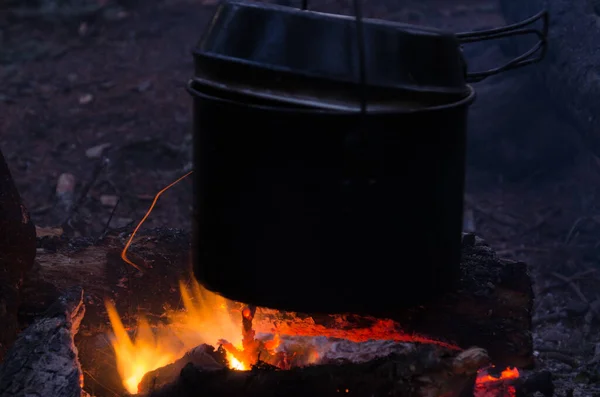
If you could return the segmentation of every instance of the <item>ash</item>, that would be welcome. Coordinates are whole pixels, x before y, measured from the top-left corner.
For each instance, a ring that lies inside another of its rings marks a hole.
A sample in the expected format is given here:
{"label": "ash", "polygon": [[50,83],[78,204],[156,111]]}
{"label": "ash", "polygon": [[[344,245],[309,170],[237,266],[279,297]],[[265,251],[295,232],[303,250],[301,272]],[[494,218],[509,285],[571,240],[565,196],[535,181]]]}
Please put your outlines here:
{"label": "ash", "polygon": [[298,347],[315,351],[318,355],[318,360],[310,364],[323,364],[335,362],[351,362],[358,363],[367,362],[379,358],[388,356],[393,353],[400,354],[406,354],[415,349],[415,344],[407,343],[400,343],[393,341],[370,341],[357,343],[352,341],[322,337],[281,337],[280,351],[288,351]]}

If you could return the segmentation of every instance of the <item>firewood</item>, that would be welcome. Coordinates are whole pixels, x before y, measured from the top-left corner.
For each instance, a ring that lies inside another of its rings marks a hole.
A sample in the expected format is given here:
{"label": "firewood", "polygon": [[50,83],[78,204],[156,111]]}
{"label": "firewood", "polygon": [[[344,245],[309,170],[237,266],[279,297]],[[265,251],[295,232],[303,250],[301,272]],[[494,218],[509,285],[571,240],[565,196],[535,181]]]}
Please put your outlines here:
{"label": "firewood", "polygon": [[78,352],[73,341],[85,312],[85,307],[83,303],[83,291],[79,288],[75,287],[70,289],[50,307],[46,313],[21,333],[13,346],[9,349],[5,358],[0,367],[0,395],[4,397],[38,396],[51,397],[82,397],[89,395],[82,390],[83,373],[77,357]]}
{"label": "firewood", "polygon": [[361,397],[379,396],[426,397],[442,396],[457,397],[468,391],[476,374],[477,369],[489,365],[489,358],[483,349],[473,348],[460,353],[437,346],[428,345],[414,349],[405,354],[388,356],[362,363],[342,362],[295,368],[282,371],[268,365],[258,364],[250,371],[243,371],[206,369],[191,363],[185,366],[176,382],[149,393],[149,397],[186,397],[207,396],[272,397],[339,396],[345,394]]}
{"label": "firewood", "polygon": [[[444,342],[464,348],[479,346],[484,348],[497,366],[529,367],[533,362],[531,329],[531,313],[533,294],[526,264],[501,259],[480,239],[468,234],[463,240],[463,252],[461,281],[457,290],[444,296],[436,304],[399,311],[389,320],[385,320],[353,315],[326,315],[282,312],[264,308],[257,308],[253,326],[257,332],[276,332],[282,335],[326,336],[361,341],[372,339],[394,339],[400,342]],[[129,252],[129,258],[145,270],[141,273],[121,260],[120,253],[128,235],[110,234],[100,243],[84,239],[66,239],[58,237],[46,237],[40,240],[36,266],[29,273],[23,288],[24,302],[21,315],[25,320],[40,314],[66,287],[80,284],[86,292],[85,299],[87,311],[77,339],[82,364],[90,376],[86,376],[86,384],[115,389],[122,388],[114,369],[114,354],[104,335],[110,330],[104,302],[105,297],[113,301],[126,326],[136,326],[137,313],[145,314],[151,322],[161,322],[166,308],[177,309],[181,303],[178,281],[189,279],[191,272],[189,234],[176,230],[159,229],[147,231],[136,239]],[[99,386],[93,378],[111,381],[110,385]]]}
{"label": "firewood", "polygon": [[140,393],[148,393],[154,390],[157,390],[170,384],[176,382],[182,370],[189,364],[206,371],[217,371],[227,368],[227,362],[225,352],[222,348],[215,350],[211,345],[201,345],[185,353],[183,357],[171,364],[164,367],[159,368],[144,375],[138,387]]}

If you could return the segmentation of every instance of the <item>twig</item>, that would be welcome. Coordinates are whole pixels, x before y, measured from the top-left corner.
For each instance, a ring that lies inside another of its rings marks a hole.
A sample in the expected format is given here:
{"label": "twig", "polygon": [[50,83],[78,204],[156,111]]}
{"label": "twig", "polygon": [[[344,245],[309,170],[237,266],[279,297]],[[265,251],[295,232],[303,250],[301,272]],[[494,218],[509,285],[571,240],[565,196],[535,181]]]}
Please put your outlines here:
{"label": "twig", "polygon": [[78,200],[77,200],[66,218],[61,224],[62,227],[70,226],[69,223],[78,210],[85,200],[90,189],[94,185],[103,169],[108,165],[108,159],[104,158],[95,168],[90,179],[88,183],[83,186],[81,193]]}
{"label": "twig", "polygon": [[[556,272],[552,272],[551,275],[563,281],[571,287],[571,288],[580,299],[583,302],[589,306],[587,307],[591,307],[589,301],[578,286],[574,283],[572,279],[561,274]],[[594,307],[591,309],[597,314],[598,314]]]}
{"label": "twig", "polygon": [[117,207],[118,207],[121,200],[121,197],[119,196],[117,201],[110,214],[108,220],[105,225],[105,227],[103,231],[96,240],[95,243],[96,244],[105,238],[110,229],[110,224],[116,212]]}
{"label": "twig", "polygon": [[588,217],[580,217],[574,222],[569,231],[565,239],[565,242],[563,243],[567,244],[570,242],[571,238],[575,232],[575,231],[579,224],[580,223],[585,219]]}
{"label": "twig", "polygon": [[[548,292],[553,289],[556,288],[564,286],[566,283],[575,281],[580,279],[591,274],[596,273],[597,269],[589,269],[576,273],[566,279],[569,281],[562,280],[562,282],[550,285],[543,288],[538,292],[538,295],[541,294]],[[557,276],[553,274],[555,277]]]}
{"label": "twig", "polygon": [[594,355],[594,357],[587,362],[586,365],[589,365],[587,366],[598,364],[600,361],[600,354],[596,355]]}
{"label": "twig", "polygon": [[556,277],[568,283],[568,284],[573,290],[576,294],[588,307],[588,311],[584,317],[584,321],[585,321],[583,329],[584,334],[588,335],[591,331],[591,326],[594,316],[600,316],[597,305],[591,304],[578,286],[569,278],[560,274],[556,272],[552,272],[551,274]]}
{"label": "twig", "polygon": [[565,244],[569,244],[574,235],[575,234],[580,223],[586,220],[591,220],[595,222],[595,223],[599,223],[596,218],[595,216],[582,216],[577,219],[573,224],[568,233],[565,239]]}

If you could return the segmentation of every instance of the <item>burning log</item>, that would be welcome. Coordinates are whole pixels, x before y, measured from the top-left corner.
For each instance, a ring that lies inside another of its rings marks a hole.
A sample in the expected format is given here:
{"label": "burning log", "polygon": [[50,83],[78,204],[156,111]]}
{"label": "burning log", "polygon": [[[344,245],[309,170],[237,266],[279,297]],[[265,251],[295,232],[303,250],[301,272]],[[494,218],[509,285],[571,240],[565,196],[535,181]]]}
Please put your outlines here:
{"label": "burning log", "polygon": [[388,320],[350,315],[322,316],[287,313],[265,309],[258,311],[253,325],[258,332],[276,332],[283,335],[324,336],[344,338],[358,342],[373,339],[381,339],[385,335],[397,335],[396,341],[438,343],[448,341],[463,347],[475,345],[484,347],[498,366],[516,366],[526,368],[533,364],[531,326],[531,315],[533,296],[530,278],[525,264],[498,258],[491,248],[480,239],[466,234],[463,238],[463,254],[459,287],[431,305],[399,310]]}
{"label": "burning log", "polygon": [[401,354],[395,354],[361,363],[346,362],[330,363],[281,371],[276,368],[260,362],[250,371],[240,371],[230,370],[225,367],[219,370],[206,368],[189,363],[183,368],[179,377],[175,382],[154,391],[147,388],[152,383],[147,380],[141,391],[152,397],[193,397],[197,396],[228,397],[232,396],[245,397],[294,397],[317,396],[324,397],[350,393],[354,396],[416,396],[435,396],[458,397],[464,395],[472,395],[472,386],[478,369],[489,364],[489,357],[483,349],[471,348],[460,353],[437,346],[429,345],[413,349]]}
{"label": "burning log", "polygon": [[138,386],[140,392],[146,394],[154,390],[159,389],[172,383],[176,382],[182,370],[189,364],[206,371],[218,371],[227,368],[227,360],[225,351],[221,348],[215,350],[212,346],[204,344],[193,349],[186,353],[183,357],[171,364],[146,373]]}
{"label": "burning log", "polygon": [[22,202],[4,158],[0,151],[0,325],[0,362],[7,349],[16,337],[18,328],[17,312],[20,299],[20,288],[24,274],[33,266],[35,254],[35,228],[29,217],[28,213]]}
{"label": "burning log", "polygon": [[76,287],[69,290],[49,308],[47,312],[21,333],[15,343],[8,351],[4,361],[0,366],[0,395],[6,397],[31,396],[43,396],[80,397],[89,396],[82,389],[83,374],[77,356],[77,349],[74,342],[74,337],[77,332],[85,311],[83,300],[83,291]]}

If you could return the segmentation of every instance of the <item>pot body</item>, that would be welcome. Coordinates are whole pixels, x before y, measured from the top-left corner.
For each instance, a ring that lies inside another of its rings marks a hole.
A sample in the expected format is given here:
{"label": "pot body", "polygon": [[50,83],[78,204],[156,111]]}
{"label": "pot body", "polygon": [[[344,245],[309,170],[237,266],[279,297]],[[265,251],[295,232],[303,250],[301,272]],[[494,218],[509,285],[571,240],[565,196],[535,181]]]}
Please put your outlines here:
{"label": "pot body", "polygon": [[426,303],[452,287],[459,273],[465,164],[466,115],[474,94],[446,105],[417,111],[367,114],[294,108],[279,104],[221,95],[191,84],[190,91],[194,97],[195,149],[194,271],[197,278],[204,286],[231,299],[266,307],[313,313],[357,313],[384,316],[400,307]]}

